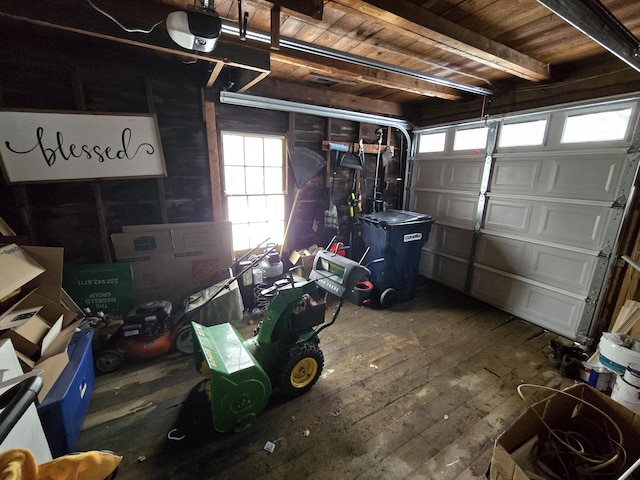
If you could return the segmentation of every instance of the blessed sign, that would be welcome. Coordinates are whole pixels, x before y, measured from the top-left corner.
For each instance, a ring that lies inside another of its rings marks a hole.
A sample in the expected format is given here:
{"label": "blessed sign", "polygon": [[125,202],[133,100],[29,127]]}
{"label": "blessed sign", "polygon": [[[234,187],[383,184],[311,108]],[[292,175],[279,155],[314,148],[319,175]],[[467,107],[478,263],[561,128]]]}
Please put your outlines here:
{"label": "blessed sign", "polygon": [[81,180],[108,178],[165,176],[166,172],[156,118],[152,115],[126,115],[38,112],[0,111],[0,157],[4,176],[9,183]]}

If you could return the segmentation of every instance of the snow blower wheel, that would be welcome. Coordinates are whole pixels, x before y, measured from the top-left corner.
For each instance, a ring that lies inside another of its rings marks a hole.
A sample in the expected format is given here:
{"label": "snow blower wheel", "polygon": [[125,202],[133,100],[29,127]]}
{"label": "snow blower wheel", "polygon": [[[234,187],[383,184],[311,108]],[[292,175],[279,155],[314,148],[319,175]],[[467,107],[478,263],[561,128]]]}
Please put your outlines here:
{"label": "snow blower wheel", "polygon": [[279,380],[279,386],[282,392],[291,398],[302,394],[310,390],[320,377],[324,364],[324,357],[322,352],[316,344],[309,341],[306,341],[295,345],[288,350],[288,358],[282,370]]}

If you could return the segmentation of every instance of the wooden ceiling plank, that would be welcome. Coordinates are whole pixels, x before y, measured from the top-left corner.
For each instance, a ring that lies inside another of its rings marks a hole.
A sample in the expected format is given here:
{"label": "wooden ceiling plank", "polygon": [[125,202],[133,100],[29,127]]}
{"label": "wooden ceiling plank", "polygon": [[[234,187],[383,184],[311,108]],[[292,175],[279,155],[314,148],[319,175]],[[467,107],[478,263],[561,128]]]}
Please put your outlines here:
{"label": "wooden ceiling plank", "polygon": [[399,34],[410,36],[442,49],[528,80],[537,81],[546,80],[550,78],[548,65],[491,39],[481,36],[474,32],[407,2],[400,3],[395,0],[329,0],[327,7],[340,9],[351,14],[366,17],[372,22],[395,31]]}
{"label": "wooden ceiling plank", "polygon": [[263,7],[269,9],[273,6],[278,6],[282,7],[283,11],[291,15],[298,17],[302,16],[314,20],[322,20],[323,16],[323,0],[277,0],[273,1],[257,0],[244,0],[244,4],[254,5],[257,7]]}
{"label": "wooden ceiling plank", "polygon": [[406,90],[420,95],[436,97],[452,100],[458,100],[462,98],[460,92],[455,89],[411,78],[401,75],[378,70],[368,67],[356,65],[328,58],[322,58],[284,48],[277,52],[271,51],[271,62],[279,62],[308,68],[312,71],[340,79],[353,80],[400,90]]}

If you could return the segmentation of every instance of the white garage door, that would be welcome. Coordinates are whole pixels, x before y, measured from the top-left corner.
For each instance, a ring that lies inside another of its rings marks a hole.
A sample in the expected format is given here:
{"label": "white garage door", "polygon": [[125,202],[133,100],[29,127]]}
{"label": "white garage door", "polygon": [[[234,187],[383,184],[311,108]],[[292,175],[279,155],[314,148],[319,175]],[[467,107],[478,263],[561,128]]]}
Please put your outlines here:
{"label": "white garage door", "polygon": [[411,169],[409,209],[434,216],[436,223],[421,257],[420,273],[498,307],[528,321],[572,339],[586,342],[593,333],[594,321],[606,277],[613,261],[612,257],[638,165],[638,101],[628,99],[595,105],[569,107],[548,112],[506,117],[484,123],[460,125],[417,132],[417,153]]}

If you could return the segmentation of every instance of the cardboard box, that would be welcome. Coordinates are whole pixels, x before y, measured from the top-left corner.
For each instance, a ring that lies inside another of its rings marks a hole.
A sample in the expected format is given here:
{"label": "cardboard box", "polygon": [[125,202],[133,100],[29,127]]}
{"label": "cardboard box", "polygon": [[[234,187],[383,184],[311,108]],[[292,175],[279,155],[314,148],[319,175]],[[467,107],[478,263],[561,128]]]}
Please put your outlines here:
{"label": "cardboard box", "polygon": [[64,269],[63,282],[65,289],[77,303],[86,308],[90,308],[93,313],[101,311],[113,318],[115,316],[124,316],[134,307],[133,292],[133,281],[131,265],[126,263],[111,263],[107,264],[65,265]]}
{"label": "cardboard box", "polygon": [[35,314],[20,326],[9,329],[3,334],[2,338],[6,338],[11,340],[14,347],[18,352],[23,354],[28,357],[41,356],[48,348],[60,332],[62,328],[63,315],[51,322],[39,315]]}
{"label": "cardboard box", "polygon": [[169,300],[176,307],[182,304],[186,298],[220,280],[220,273],[233,263],[233,253],[231,227],[231,222],[207,222],[201,223],[131,226],[123,227],[123,233],[111,235],[117,262],[130,262],[133,270],[134,301],[136,305],[152,300]]}
{"label": "cardboard box", "polygon": [[[21,248],[15,244],[11,244],[0,248],[0,302],[5,301],[19,292],[45,272],[45,268],[36,261]],[[35,288],[34,284],[29,288]]]}
{"label": "cardboard box", "polygon": [[[67,349],[70,339],[79,323],[77,313],[67,309],[61,305],[41,295],[37,291],[33,291],[13,307],[7,314],[15,311],[32,309],[40,307],[37,314],[49,327],[34,353],[24,346],[29,346],[27,339],[21,337],[23,332],[16,332],[14,328],[3,332],[1,338],[6,338],[12,341],[18,357],[25,373],[34,369],[42,370],[43,387],[38,397],[40,401],[44,398],[68,363]],[[28,335],[35,335],[30,331]]]}
{"label": "cardboard box", "polygon": [[296,251],[294,250],[290,255],[289,260],[293,266],[301,266],[303,271],[302,274],[307,278],[312,270],[315,257],[317,252],[323,248],[313,245],[308,248]]}
{"label": "cardboard box", "polygon": [[[490,470],[490,480],[520,480],[540,478],[530,454],[537,437],[545,435],[548,431],[538,416],[539,414],[551,428],[557,427],[566,420],[573,419],[586,425],[595,420],[604,422],[611,427],[610,433],[614,438],[617,432],[597,411],[581,402],[562,393],[556,393],[534,404],[497,438],[494,446]],[[585,384],[577,384],[562,391],[584,400],[605,413],[617,424],[621,431],[627,460],[624,469],[628,468],[640,455],[640,415],[634,413],[597,390]]]}

